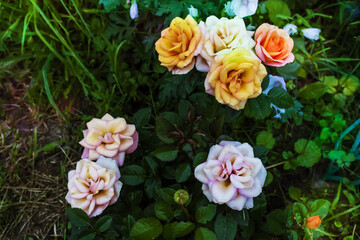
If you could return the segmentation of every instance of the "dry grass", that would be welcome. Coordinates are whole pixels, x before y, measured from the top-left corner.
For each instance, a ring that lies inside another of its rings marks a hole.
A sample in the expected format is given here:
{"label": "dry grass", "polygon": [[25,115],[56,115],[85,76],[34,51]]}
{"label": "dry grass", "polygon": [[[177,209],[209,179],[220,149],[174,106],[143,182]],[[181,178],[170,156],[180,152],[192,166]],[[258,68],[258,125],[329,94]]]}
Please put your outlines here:
{"label": "dry grass", "polygon": [[[3,119],[0,126],[1,133],[0,144],[0,239],[55,239],[64,237],[67,231],[65,212],[66,203],[65,199],[67,175],[65,169],[72,168],[70,158],[79,154],[69,147],[67,130],[57,116],[45,114],[23,100],[22,96],[24,92],[12,83],[1,83],[3,89],[0,88],[2,115],[0,115]],[[58,142],[53,149],[38,150],[44,146],[54,142]]]}

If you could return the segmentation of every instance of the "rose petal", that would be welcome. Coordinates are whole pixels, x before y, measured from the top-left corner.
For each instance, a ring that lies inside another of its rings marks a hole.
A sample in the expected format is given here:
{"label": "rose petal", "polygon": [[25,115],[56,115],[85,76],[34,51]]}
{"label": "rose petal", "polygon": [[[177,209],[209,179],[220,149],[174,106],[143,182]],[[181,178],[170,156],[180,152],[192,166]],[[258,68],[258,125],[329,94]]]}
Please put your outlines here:
{"label": "rose petal", "polygon": [[218,181],[220,182],[213,183],[211,187],[212,198],[213,197],[219,204],[225,203],[229,201],[235,197],[237,191],[235,186],[231,183],[230,184],[226,181],[221,181],[223,182]]}
{"label": "rose petal", "polygon": [[238,211],[242,210],[244,206],[246,201],[247,201],[247,198],[239,194],[238,194],[235,199],[231,200],[232,201],[227,202],[227,205],[231,208],[235,210],[239,210]]}

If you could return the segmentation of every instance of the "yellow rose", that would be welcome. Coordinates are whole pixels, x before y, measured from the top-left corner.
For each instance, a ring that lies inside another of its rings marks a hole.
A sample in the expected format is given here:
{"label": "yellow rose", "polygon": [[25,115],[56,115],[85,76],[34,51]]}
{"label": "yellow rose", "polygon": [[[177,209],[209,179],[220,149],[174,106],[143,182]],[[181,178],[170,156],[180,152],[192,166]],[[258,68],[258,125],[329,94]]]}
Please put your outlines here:
{"label": "yellow rose", "polygon": [[256,97],[261,94],[262,90],[261,87],[261,83],[263,79],[267,74],[266,70],[257,57],[250,51],[242,47],[239,47],[227,54],[216,57],[210,66],[210,70],[207,75],[205,81],[205,89],[207,93],[215,96],[218,102],[225,104],[236,110],[243,109],[245,106],[247,99]]}
{"label": "yellow rose", "polygon": [[173,74],[184,74],[190,71],[194,67],[195,61],[194,57],[200,53],[201,49],[202,34],[200,28],[195,20],[189,15],[184,19],[177,17],[173,19],[171,23],[169,28],[164,29],[161,34],[161,38],[155,43],[155,48],[159,55],[159,60],[163,66],[167,67],[170,72],[171,70]]}

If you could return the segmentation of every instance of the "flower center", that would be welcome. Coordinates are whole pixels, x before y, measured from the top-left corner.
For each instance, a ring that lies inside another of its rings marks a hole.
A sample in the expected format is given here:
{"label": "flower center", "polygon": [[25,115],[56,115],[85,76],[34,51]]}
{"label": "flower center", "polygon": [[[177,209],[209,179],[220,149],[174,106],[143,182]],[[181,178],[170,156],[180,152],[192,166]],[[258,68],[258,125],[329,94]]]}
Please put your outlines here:
{"label": "flower center", "polygon": [[99,138],[102,142],[106,144],[111,143],[115,142],[114,141],[113,136],[112,138],[112,133],[108,132],[103,136],[99,136]]}

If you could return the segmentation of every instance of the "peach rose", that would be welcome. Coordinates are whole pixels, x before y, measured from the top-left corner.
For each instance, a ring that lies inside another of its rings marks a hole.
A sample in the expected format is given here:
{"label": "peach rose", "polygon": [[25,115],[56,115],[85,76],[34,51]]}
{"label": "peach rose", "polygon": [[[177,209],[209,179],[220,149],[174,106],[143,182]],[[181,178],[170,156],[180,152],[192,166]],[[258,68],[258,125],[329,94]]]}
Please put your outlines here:
{"label": "peach rose", "polygon": [[83,131],[84,137],[85,138],[78,143],[85,148],[81,157],[92,160],[97,160],[101,156],[111,158],[115,160],[119,166],[122,166],[125,158],[125,153],[132,153],[137,148],[138,142],[138,133],[136,132],[135,125],[127,124],[124,118],[118,118],[114,119],[111,115],[105,114],[102,119],[94,118],[89,122],[87,124],[88,129]]}
{"label": "peach rose", "polygon": [[207,75],[205,81],[205,89],[207,93],[214,95],[219,103],[227,105],[236,110],[243,109],[246,103],[248,98],[254,98],[261,94],[262,90],[261,87],[261,83],[263,79],[267,74],[266,70],[259,60],[251,51],[241,47],[239,47],[231,51],[230,53],[216,57],[210,66],[210,70]]}
{"label": "peach rose", "polygon": [[319,216],[317,214],[316,216],[308,217],[306,220],[306,227],[313,230],[314,229],[318,228],[320,226],[321,222],[321,220]]}
{"label": "peach rose", "polygon": [[99,215],[107,206],[116,202],[119,196],[120,191],[122,187],[122,183],[119,181],[120,173],[115,161],[109,158],[100,157],[96,163],[84,158],[78,162],[76,166],[76,170],[71,170],[68,174],[68,187],[69,191],[66,196],[66,200],[70,203],[73,208],[79,208],[83,210],[91,217]]}
{"label": "peach rose", "polygon": [[256,31],[255,34],[256,48],[255,46],[256,53],[261,60],[267,65],[276,67],[280,67],[286,64],[294,61],[294,56],[292,52],[294,44],[293,39],[289,35],[284,29],[280,29],[276,26],[265,23],[260,25]]}
{"label": "peach rose", "polygon": [[167,67],[170,72],[171,70],[173,74],[184,74],[188,72],[193,68],[195,64],[195,60],[194,56],[196,56],[200,53],[201,49],[202,34],[200,28],[195,20],[189,15],[184,19],[177,17],[173,19],[171,23],[169,28],[164,29],[161,34],[161,38],[155,43],[155,48],[159,55],[159,60],[163,66]]}
{"label": "peach rose", "polygon": [[209,16],[206,20],[205,25],[204,22],[200,22],[199,26],[204,36],[204,40],[202,50],[196,61],[196,66],[199,71],[209,72],[209,67],[215,56],[226,54],[232,51],[232,49],[239,47],[243,47],[250,50],[255,46],[255,41],[251,38],[254,32],[246,30],[246,26],[242,18],[236,17],[232,19],[224,18],[219,19],[214,16]]}

